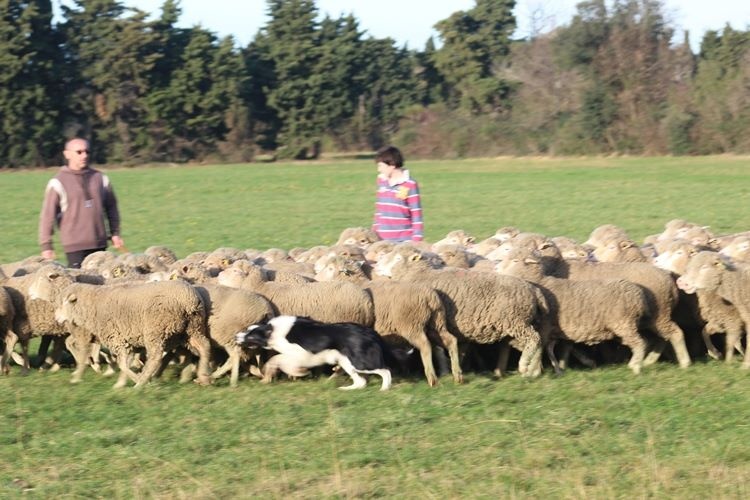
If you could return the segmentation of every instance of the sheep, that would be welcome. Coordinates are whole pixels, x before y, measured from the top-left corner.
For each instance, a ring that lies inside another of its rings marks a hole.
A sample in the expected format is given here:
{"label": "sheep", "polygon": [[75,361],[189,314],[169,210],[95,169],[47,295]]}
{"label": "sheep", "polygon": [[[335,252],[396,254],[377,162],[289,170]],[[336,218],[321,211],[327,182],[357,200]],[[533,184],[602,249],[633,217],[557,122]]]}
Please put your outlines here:
{"label": "sheep", "polygon": [[2,286],[0,286],[0,374],[9,374],[9,369],[10,349],[7,348],[7,342],[11,339],[14,344],[17,338],[14,331],[15,311],[11,297],[7,290]]}
{"label": "sheep", "polygon": [[640,373],[646,349],[646,342],[638,332],[638,325],[648,312],[648,306],[645,294],[641,287],[625,280],[605,281],[594,280],[586,281],[576,281],[548,276],[543,273],[540,254],[535,250],[521,247],[513,250],[497,266],[498,272],[531,281],[541,289],[549,306],[549,319],[545,324],[547,331],[544,335],[548,354],[556,373],[560,374],[560,368],[554,352],[554,345],[557,339],[565,339],[577,343],[596,344],[609,339],[617,338],[632,350],[632,357],[628,365],[635,374]]}
{"label": "sheep", "polygon": [[419,350],[425,375],[430,386],[437,385],[437,377],[432,360],[432,349],[430,336],[438,335],[441,342],[448,352],[453,376],[455,383],[463,383],[463,377],[460,366],[457,338],[448,331],[445,307],[436,291],[430,287],[414,283],[394,281],[370,281],[363,268],[364,264],[342,256],[331,256],[316,277],[318,281],[340,280],[355,283],[369,292],[372,298],[375,316],[374,329],[388,340],[393,340],[393,336],[399,337]]}
{"label": "sheep", "polygon": [[730,258],[733,262],[750,263],[750,236],[746,235],[741,235],[733,238],[720,249],[719,253]]}
{"label": "sheep", "polygon": [[445,266],[467,269],[472,267],[472,260],[468,252],[464,246],[457,244],[446,244],[433,245],[433,250],[437,255],[443,261]]}
{"label": "sheep", "polygon": [[474,254],[478,256],[485,257],[492,251],[501,245],[502,241],[494,237],[489,237],[471,246],[468,250]]}
{"label": "sheep", "polygon": [[476,238],[463,230],[455,230],[450,232],[442,239],[438,241],[433,244],[433,248],[437,246],[446,245],[459,245],[464,247],[468,247],[476,241]]}
{"label": "sheep", "polygon": [[261,294],[271,301],[276,315],[308,316],[319,321],[334,323],[339,322],[352,322],[367,326],[374,325],[374,311],[372,301],[368,293],[352,283],[335,282],[281,283],[266,280],[260,267],[241,269],[237,267],[230,267],[220,273],[217,280],[219,284],[236,288],[242,288]]}
{"label": "sheep", "polygon": [[[685,272],[677,281],[678,286],[687,293],[695,293],[699,290],[713,291],[719,296],[735,306],[746,327],[750,324],[750,283],[750,269],[738,270],[717,253],[710,251],[701,251],[690,259]],[[750,369],[750,349],[747,341],[742,369]],[[731,347],[736,344],[727,337],[727,350],[731,352]]]}
{"label": "sheep", "polygon": [[238,380],[242,349],[235,341],[235,334],[253,324],[263,323],[274,316],[272,305],[265,297],[249,291],[218,285],[203,284],[194,287],[200,294],[206,307],[207,317],[207,330],[210,340],[226,351],[228,355],[227,361],[211,373],[211,377],[214,381],[230,371],[230,386],[235,387]]}
{"label": "sheep", "polygon": [[104,250],[100,251],[94,252],[85,257],[81,263],[81,269],[85,271],[99,272],[114,263],[117,258],[117,253]]}
{"label": "sheep", "polygon": [[564,236],[559,236],[551,238],[552,243],[558,248],[563,259],[574,260],[591,260],[591,253],[589,249],[583,245],[578,243],[574,239]]}
{"label": "sheep", "polygon": [[19,261],[0,265],[0,270],[4,276],[9,277],[26,275],[33,272],[47,262],[43,257],[36,255],[25,258]]}
{"label": "sheep", "polygon": [[503,242],[513,238],[522,232],[517,227],[511,226],[505,226],[497,229],[495,233],[492,237],[496,239],[501,242]]}
{"label": "sheep", "polygon": [[385,255],[392,251],[396,245],[396,243],[392,241],[388,240],[381,240],[370,245],[367,249],[365,255],[366,260],[372,264],[376,262]]}
{"label": "sheep", "polygon": [[200,263],[203,268],[207,270],[209,275],[213,277],[217,276],[219,272],[225,269],[234,262],[238,260],[246,260],[246,253],[236,248],[220,247],[208,254]]}
{"label": "sheep", "polygon": [[154,257],[161,262],[167,267],[174,263],[177,259],[176,253],[169,248],[165,246],[158,245],[154,245],[149,247],[144,250],[144,254]]}
{"label": "sheep", "polygon": [[594,249],[593,256],[598,262],[648,262],[645,255],[634,241],[628,238],[611,237],[611,238],[602,240],[601,244]]}
{"label": "sheep", "polygon": [[353,245],[365,248],[374,243],[381,240],[377,233],[370,228],[358,227],[351,227],[345,229],[341,232],[336,244],[337,245]]}
{"label": "sheep", "polygon": [[[542,257],[545,264],[545,273],[557,277],[578,280],[599,280],[625,279],[643,287],[648,299],[650,311],[649,320],[646,326],[661,338],[670,342],[675,352],[680,367],[685,368],[691,364],[690,356],[687,350],[683,331],[672,319],[672,312],[677,303],[678,291],[674,281],[669,273],[650,264],[641,262],[619,263],[606,263],[565,260],[558,254],[554,254],[555,248],[547,247],[548,254]],[[664,346],[661,340],[644,361],[644,366],[652,364],[658,359]]]}
{"label": "sheep", "polygon": [[[697,299],[696,312],[701,322],[701,334],[709,356],[715,359],[720,359],[721,355],[711,341],[711,335],[719,333],[726,333],[726,347],[724,357],[726,362],[732,362],[734,349],[741,350],[741,336],[745,326],[737,309],[733,304],[727,302],[713,290],[699,289],[694,293]],[[654,265],[680,276],[686,272],[690,259],[704,249],[682,240],[676,240],[662,253],[654,261]]]}
{"label": "sheep", "polygon": [[[126,386],[130,378],[138,388],[150,381],[162,364],[163,355],[184,343],[199,356],[197,383],[208,385],[211,380],[209,375],[210,343],[206,331],[206,309],[200,294],[190,285],[178,280],[171,281],[99,286],[81,283],[70,284],[63,289],[62,302],[55,310],[55,319],[60,323],[69,321],[88,335],[73,331],[70,346],[79,365],[86,357],[81,346],[88,346],[91,337],[95,337],[116,356],[121,373],[114,387],[119,388]],[[129,368],[135,348],[145,347],[147,359],[142,371],[138,375]]]}
{"label": "sheep", "polygon": [[597,248],[602,246],[612,239],[618,240],[625,239],[629,239],[629,237],[624,229],[612,224],[605,224],[595,228],[592,232],[587,240],[582,245]]}
{"label": "sheep", "polygon": [[[399,247],[379,261],[374,268],[374,272],[394,279],[427,285],[437,290],[446,308],[449,330],[461,340],[490,345],[509,337],[511,344],[522,352],[519,364],[519,372],[525,376],[538,376],[541,372],[541,339],[537,328],[548,309],[545,299],[537,288],[525,281],[518,278],[468,270],[434,271],[419,253],[407,247]],[[499,368],[503,363],[502,358],[498,363]]]}

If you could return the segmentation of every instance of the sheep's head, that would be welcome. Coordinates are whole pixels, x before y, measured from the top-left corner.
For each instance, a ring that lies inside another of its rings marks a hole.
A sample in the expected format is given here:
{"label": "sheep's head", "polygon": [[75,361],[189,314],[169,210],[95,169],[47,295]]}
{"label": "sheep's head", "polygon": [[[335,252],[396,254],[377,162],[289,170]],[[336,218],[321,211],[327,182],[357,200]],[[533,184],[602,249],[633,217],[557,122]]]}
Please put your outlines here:
{"label": "sheep's head", "polygon": [[54,302],[65,287],[75,282],[74,277],[61,266],[56,264],[50,264],[44,266],[37,271],[28,291],[30,300],[36,299]]}

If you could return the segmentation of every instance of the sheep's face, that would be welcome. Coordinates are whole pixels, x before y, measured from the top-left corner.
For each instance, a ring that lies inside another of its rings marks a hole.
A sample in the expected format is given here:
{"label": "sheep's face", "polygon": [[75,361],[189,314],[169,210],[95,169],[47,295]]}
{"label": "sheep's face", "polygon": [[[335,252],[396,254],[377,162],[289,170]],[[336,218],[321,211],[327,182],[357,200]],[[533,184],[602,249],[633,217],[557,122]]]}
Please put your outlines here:
{"label": "sheep's face", "polygon": [[74,319],[76,308],[78,304],[78,299],[75,293],[68,293],[63,299],[62,303],[55,311],[54,315],[57,322],[62,324],[68,321],[77,326],[79,325]]}
{"label": "sheep's face", "polygon": [[541,264],[542,260],[539,252],[535,250],[531,250],[520,248],[508,253],[504,259],[495,265],[495,269],[498,273],[517,277],[533,281],[537,281],[543,277],[543,273]]}
{"label": "sheep's face", "polygon": [[691,259],[684,274],[677,281],[677,286],[687,293],[695,293],[697,289],[715,290],[721,285],[723,274],[728,269],[728,265],[721,256],[714,252],[703,251],[697,254]]}
{"label": "sheep's face", "polygon": [[37,299],[51,302],[55,301],[60,290],[74,282],[74,278],[60,266],[50,265],[39,269],[29,288],[29,296],[32,300]]}
{"label": "sheep's face", "polygon": [[681,275],[685,273],[690,258],[697,253],[691,245],[679,244],[678,245],[674,245],[655,257],[653,263],[656,267]]}
{"label": "sheep's face", "polygon": [[738,261],[745,261],[750,260],[750,238],[744,237],[737,237],[727,246],[720,250],[721,254]]}

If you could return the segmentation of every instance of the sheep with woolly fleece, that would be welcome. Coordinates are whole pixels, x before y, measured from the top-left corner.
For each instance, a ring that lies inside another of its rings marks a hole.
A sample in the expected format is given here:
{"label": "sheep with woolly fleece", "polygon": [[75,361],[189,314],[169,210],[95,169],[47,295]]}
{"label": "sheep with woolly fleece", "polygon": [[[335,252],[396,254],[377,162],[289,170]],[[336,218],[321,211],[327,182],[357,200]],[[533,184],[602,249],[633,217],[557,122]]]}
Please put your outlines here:
{"label": "sheep with woolly fleece", "polygon": [[687,368],[691,363],[690,356],[687,350],[683,331],[672,319],[672,313],[678,302],[678,291],[674,281],[668,272],[658,268],[649,263],[641,262],[617,263],[579,261],[562,259],[557,248],[553,246],[545,248],[546,254],[541,255],[545,269],[545,274],[573,280],[602,280],[625,279],[643,287],[648,300],[650,314],[645,327],[657,334],[661,339],[644,360],[644,367],[657,361],[664,347],[664,342],[669,341],[673,348],[680,367]]}
{"label": "sheep with woolly fleece", "polygon": [[[184,345],[199,356],[197,382],[205,385],[210,384],[209,364],[211,347],[207,332],[206,309],[200,294],[193,286],[178,280],[169,281],[98,286],[80,283],[71,284],[63,289],[61,304],[55,309],[55,317],[58,322],[69,322],[83,331],[89,338],[75,331],[70,334],[74,340],[71,344],[77,362],[86,358],[79,346],[88,346],[90,339],[95,338],[110,350],[117,359],[120,370],[120,375],[114,387],[125,387],[130,378],[138,388],[149,382],[162,365],[164,354]],[[136,348],[144,348],[146,352],[146,362],[139,374],[135,373],[129,368]]]}
{"label": "sheep with woolly fleece", "polygon": [[351,283],[334,282],[286,283],[267,281],[260,266],[244,268],[230,267],[220,273],[217,280],[219,284],[236,288],[243,288],[260,294],[269,299],[274,307],[275,315],[307,316],[319,321],[332,323],[351,322],[371,327],[374,323],[374,307],[370,295],[359,287]]}
{"label": "sheep with woolly fleece", "polygon": [[155,258],[162,263],[167,267],[174,263],[178,259],[174,251],[167,247],[162,245],[152,245],[144,250],[144,254]]}
{"label": "sheep with woolly fleece", "polygon": [[233,262],[240,260],[244,260],[248,257],[245,252],[235,248],[227,247],[220,247],[211,252],[202,259],[200,263],[203,268],[207,270],[210,276],[214,277],[218,275],[218,273],[230,266]]}
{"label": "sheep with woolly fleece", "polygon": [[648,313],[648,305],[645,293],[640,286],[625,280],[603,281],[598,280],[576,281],[548,276],[543,273],[541,255],[535,250],[526,248],[517,248],[509,253],[497,266],[498,272],[527,280],[541,288],[549,307],[544,336],[548,355],[557,374],[561,371],[553,349],[556,341],[560,339],[591,345],[615,338],[632,350],[632,356],[628,365],[635,374],[640,373],[646,350],[646,341],[638,331],[639,324]]}
{"label": "sheep with woolly fleece", "polygon": [[648,262],[646,256],[641,250],[637,243],[628,238],[611,237],[611,238],[602,240],[602,243],[593,249],[593,255],[594,259],[600,262]]}
{"label": "sheep with woolly fleece", "polygon": [[441,344],[447,350],[451,364],[452,375],[456,383],[462,383],[463,377],[460,366],[457,338],[448,331],[446,314],[444,304],[435,290],[427,286],[414,283],[388,280],[371,281],[363,268],[366,264],[341,256],[330,256],[316,276],[317,281],[331,281],[336,280],[352,282],[360,286],[370,293],[373,302],[375,315],[374,330],[388,341],[392,342],[398,340],[404,341],[419,350],[426,379],[431,387],[436,385],[438,380],[432,360],[432,343]]}
{"label": "sheep with woolly fleece", "polygon": [[750,263],[750,236],[746,235],[740,235],[733,238],[719,250],[719,254],[726,256],[736,263]]}
{"label": "sheep with woolly fleece", "polygon": [[[691,257],[684,274],[677,281],[678,286],[687,293],[695,293],[699,290],[714,292],[723,299],[734,305],[747,330],[747,325],[750,325],[750,269],[737,269],[722,256],[715,252],[709,251],[702,251]],[[745,353],[742,368],[750,370],[750,346],[746,343]],[[728,337],[727,342],[727,351],[730,351],[735,344]]]}
{"label": "sheep with woolly fleece", "polygon": [[466,269],[472,267],[472,259],[467,250],[464,246],[456,244],[449,244],[437,244],[433,245],[433,252],[443,261],[445,266]]}
{"label": "sheep with woolly fleece", "polygon": [[37,336],[43,337],[39,355],[43,367],[48,367],[53,371],[59,370],[59,362],[62,352],[62,342],[55,342],[52,355],[47,359],[46,349],[49,344],[44,339],[64,339],[68,337],[72,326],[63,324],[56,321],[54,315],[55,308],[52,302],[41,299],[33,293],[32,287],[38,276],[45,276],[51,273],[67,273],[71,283],[77,280],[88,282],[103,283],[101,276],[87,274],[82,272],[71,273],[58,264],[46,264],[32,274],[10,278],[2,283],[12,300],[15,311],[14,330],[16,337],[10,340],[6,346],[11,352],[18,341],[22,351],[21,357],[18,361],[24,372],[30,369],[28,346],[31,338]]}
{"label": "sheep with woolly fleece", "polygon": [[433,247],[443,245],[459,245],[465,247],[472,245],[477,239],[463,230],[455,230],[450,232],[443,238],[434,243],[433,242]]}
{"label": "sheep with woolly fleece", "polygon": [[589,249],[571,238],[563,236],[557,236],[550,239],[558,249],[562,258],[571,260],[591,260],[591,253]]}
{"label": "sheep with woolly fleece", "polygon": [[14,331],[15,309],[10,295],[4,287],[0,285],[0,374],[9,374],[9,362],[11,350],[7,348],[7,342],[12,340],[14,344],[17,338]]}
{"label": "sheep with woolly fleece", "polygon": [[[735,348],[741,352],[741,336],[746,327],[736,307],[722,298],[715,290],[697,289],[695,295],[697,300],[695,312],[702,323],[701,328],[701,334],[709,356],[715,359],[720,359],[721,355],[710,339],[713,334],[726,333],[725,352],[724,357],[726,362],[732,362]],[[662,253],[657,256],[654,262],[656,266],[671,272],[678,276],[685,274],[690,260],[702,250],[706,250],[705,247],[698,247],[686,241],[676,240]]]}
{"label": "sheep with woolly fleece", "polygon": [[0,272],[7,277],[20,276],[32,273],[44,264],[50,262],[38,255],[34,255],[18,261],[4,264],[0,264]]}
{"label": "sheep with woolly fleece", "polygon": [[116,253],[105,250],[94,252],[86,256],[81,263],[81,270],[92,272],[97,272],[101,273],[101,271],[115,262],[118,256]]}
{"label": "sheep with woolly fleece", "polygon": [[[523,376],[538,376],[541,372],[541,338],[538,329],[549,307],[538,288],[519,278],[469,270],[434,270],[419,253],[407,246],[399,246],[375,265],[374,272],[397,280],[413,282],[429,286],[438,291],[446,309],[449,331],[462,341],[484,344],[495,343],[507,338],[516,349],[520,350],[519,371]],[[499,359],[498,368],[504,362]]]}
{"label": "sheep with woolly fleece", "polygon": [[275,315],[271,304],[265,297],[249,291],[220,285],[202,284],[194,287],[200,293],[206,307],[207,319],[207,332],[211,341],[226,351],[228,358],[226,362],[211,373],[211,378],[215,380],[230,371],[230,386],[235,387],[238,381],[240,364],[243,352],[241,346],[235,342],[235,334],[253,324],[264,323]]}
{"label": "sheep with woolly fleece", "polygon": [[396,245],[396,243],[392,241],[388,240],[382,240],[372,244],[366,249],[365,256],[366,260],[372,264],[376,262],[385,255],[391,252]]}
{"label": "sheep with woolly fleece", "polygon": [[370,228],[360,227],[351,227],[343,230],[340,234],[336,244],[339,245],[354,245],[362,248],[366,248],[373,243],[381,240],[377,233]]}
{"label": "sheep with woolly fleece", "polygon": [[626,231],[622,228],[613,224],[603,224],[593,229],[588,238],[582,245],[595,248],[603,245],[608,241],[612,239],[630,239]]}
{"label": "sheep with woolly fleece", "polygon": [[307,264],[290,262],[289,264],[296,264],[300,267],[273,264],[261,266],[250,261],[246,260],[237,260],[230,267],[238,268],[244,272],[254,272],[259,266],[266,281],[273,281],[281,283],[308,283],[314,281],[314,270],[312,264]]}

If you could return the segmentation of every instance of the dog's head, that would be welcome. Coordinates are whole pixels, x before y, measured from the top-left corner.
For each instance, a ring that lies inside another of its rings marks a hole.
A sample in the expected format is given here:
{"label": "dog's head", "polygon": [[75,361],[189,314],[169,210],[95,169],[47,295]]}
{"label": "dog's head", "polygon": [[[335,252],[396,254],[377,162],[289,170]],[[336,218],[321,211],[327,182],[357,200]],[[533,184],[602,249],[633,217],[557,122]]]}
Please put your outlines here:
{"label": "dog's head", "polygon": [[246,329],[237,333],[235,337],[237,344],[248,347],[257,347],[269,349],[273,349],[275,344],[286,336],[298,321],[305,320],[308,318],[298,318],[294,316],[279,316],[271,319],[266,323],[263,323],[251,325]]}
{"label": "dog's head", "polygon": [[268,348],[268,343],[273,330],[273,325],[268,323],[266,324],[255,324],[250,326],[246,329],[237,333],[235,337],[237,345],[238,344],[245,347],[251,347]]}

